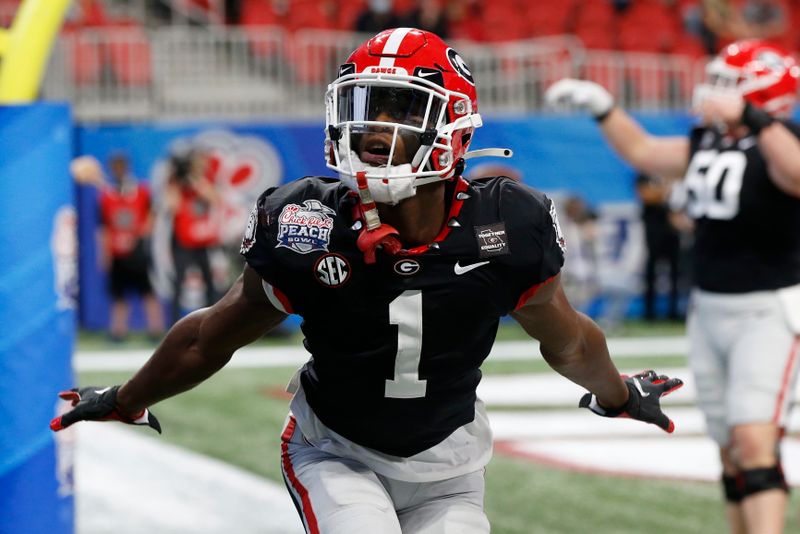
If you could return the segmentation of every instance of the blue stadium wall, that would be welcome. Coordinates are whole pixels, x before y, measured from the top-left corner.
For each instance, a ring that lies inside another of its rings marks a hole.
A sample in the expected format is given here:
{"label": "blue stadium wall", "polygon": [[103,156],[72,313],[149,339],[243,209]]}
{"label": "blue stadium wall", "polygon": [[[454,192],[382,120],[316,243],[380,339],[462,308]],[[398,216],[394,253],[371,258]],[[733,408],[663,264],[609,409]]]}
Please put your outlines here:
{"label": "blue stadium wall", "polygon": [[68,107],[59,105],[37,104],[29,106],[0,106],[0,250],[4,251],[0,265],[0,433],[0,534],[65,534],[73,532],[72,431],[53,434],[47,425],[60,408],[56,392],[72,387],[71,358],[75,327],[75,301],[77,286],[74,190],[67,171],[72,151],[72,126]]}
{"label": "blue stadium wall", "polygon": [[[583,116],[558,116],[537,115],[509,118],[491,118],[476,132],[472,148],[505,147],[514,149],[513,159],[490,158],[471,161],[466,172],[493,167],[517,172],[527,184],[548,192],[578,193],[592,205],[635,200],[633,170],[611,152],[593,121]],[[323,160],[323,123],[251,124],[199,123],[177,125],[155,124],[104,126],[80,126],[76,133],[76,154],[92,154],[104,162],[114,153],[122,149],[130,157],[133,173],[145,180],[151,179],[159,164],[176,144],[209,131],[226,131],[239,138],[253,137],[262,140],[278,154],[278,182],[285,182],[307,175],[331,175]],[[80,311],[81,325],[91,329],[103,329],[107,327],[109,304],[106,294],[106,277],[97,267],[95,231],[97,223],[97,191],[89,187],[78,187],[79,228],[81,248],[80,265],[81,280]],[[637,115],[648,131],[657,134],[686,134],[693,118],[685,114]],[[134,325],[141,325],[141,310],[135,304]]]}

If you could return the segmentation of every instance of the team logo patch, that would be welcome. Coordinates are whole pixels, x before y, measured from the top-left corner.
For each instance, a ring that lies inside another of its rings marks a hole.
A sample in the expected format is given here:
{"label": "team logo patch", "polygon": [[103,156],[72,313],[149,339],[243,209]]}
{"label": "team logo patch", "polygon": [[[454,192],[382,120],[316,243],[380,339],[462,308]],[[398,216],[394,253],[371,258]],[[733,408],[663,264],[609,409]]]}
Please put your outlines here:
{"label": "team logo patch", "polygon": [[278,225],[277,248],[284,247],[298,253],[305,254],[315,251],[327,251],[333,226],[335,211],[317,200],[305,200],[302,205],[288,204],[283,208],[278,219]]}
{"label": "team logo patch", "polygon": [[408,276],[412,275],[416,273],[420,270],[420,265],[418,261],[413,259],[403,259],[396,262],[393,268],[396,273],[402,275]]}
{"label": "team logo patch", "polygon": [[252,248],[256,241],[258,209],[256,204],[251,211],[244,236],[240,248],[240,254],[245,254]]}
{"label": "team logo patch", "polygon": [[470,84],[475,85],[474,79],[470,70],[463,58],[452,48],[447,48],[447,56],[450,63],[456,72]]}
{"label": "team logo patch", "polygon": [[324,285],[333,288],[341,286],[348,281],[351,273],[351,269],[347,260],[341,255],[334,253],[330,253],[322,256],[318,259],[314,266],[314,273],[318,281]]}
{"label": "team logo patch", "polygon": [[508,254],[508,243],[506,231],[504,222],[475,227],[476,236],[479,246],[479,258]]}
{"label": "team logo patch", "polygon": [[559,221],[555,205],[555,203],[551,201],[549,211],[553,226],[556,236],[556,241],[562,253],[562,255],[566,253],[566,241],[562,232]]}

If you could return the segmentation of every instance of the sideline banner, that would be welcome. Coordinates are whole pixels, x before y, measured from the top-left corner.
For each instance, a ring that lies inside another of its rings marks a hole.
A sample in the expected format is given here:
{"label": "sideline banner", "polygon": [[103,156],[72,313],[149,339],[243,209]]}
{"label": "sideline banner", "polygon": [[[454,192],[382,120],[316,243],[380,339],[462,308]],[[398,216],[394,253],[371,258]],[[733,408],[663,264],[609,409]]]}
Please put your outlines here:
{"label": "sideline banner", "polygon": [[66,105],[36,104],[15,106],[0,106],[0,250],[4,251],[0,265],[0,437],[0,534],[36,533],[65,534],[73,532],[72,432],[52,433],[48,425],[60,407],[56,392],[73,386],[71,360],[75,331],[75,300],[77,292],[77,247],[73,184],[68,174],[73,134],[69,109]]}
{"label": "sideline banner", "polygon": [[[128,156],[133,174],[150,185],[154,202],[158,206],[162,197],[170,154],[183,151],[188,147],[208,152],[211,160],[208,176],[225,200],[220,218],[222,253],[216,257],[229,268],[216,289],[223,291],[242,269],[238,249],[252,203],[264,189],[308,175],[331,175],[323,157],[324,123],[229,124],[219,123],[82,126],[77,129],[78,155],[94,155],[106,166],[111,156],[121,152]],[[513,159],[489,158],[469,161],[466,176],[505,174],[518,177],[526,183],[559,198],[577,194],[596,209],[604,204],[635,203],[634,172],[608,148],[593,120],[583,115],[531,115],[522,117],[490,118],[476,133],[472,148],[507,147],[514,151]],[[81,249],[80,270],[83,282],[80,300],[80,316],[82,327],[100,330],[106,329],[109,315],[106,274],[98,270],[96,233],[98,216],[96,189],[83,185],[78,192]],[[157,293],[165,301],[171,298],[170,221],[164,216],[157,219],[153,242],[154,280]],[[637,115],[649,132],[660,134],[679,134],[688,132],[692,118],[684,114]],[[199,279],[195,275],[189,279],[184,290],[188,309],[205,305]],[[139,302],[134,298],[133,328],[140,328],[143,323]]]}

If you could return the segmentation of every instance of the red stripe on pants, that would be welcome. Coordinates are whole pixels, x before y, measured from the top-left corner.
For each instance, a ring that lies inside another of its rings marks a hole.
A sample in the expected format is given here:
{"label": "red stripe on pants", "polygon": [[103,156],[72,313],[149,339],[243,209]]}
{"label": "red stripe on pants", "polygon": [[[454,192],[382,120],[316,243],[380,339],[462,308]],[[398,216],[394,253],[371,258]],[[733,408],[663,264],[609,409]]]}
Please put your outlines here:
{"label": "red stripe on pants", "polygon": [[800,336],[797,336],[792,346],[787,364],[785,368],[774,414],[772,420],[773,423],[780,424],[780,416],[782,411],[782,407],[788,388],[794,366],[798,353],[798,347],[800,347]]}
{"label": "red stripe on pants", "polygon": [[296,426],[296,421],[294,417],[290,417],[289,421],[281,437],[282,443],[281,447],[283,468],[290,483],[301,499],[303,513],[309,530],[309,534],[319,534],[319,530],[316,518],[306,489],[300,482],[295,473],[289,457],[288,450],[289,441],[294,433]]}

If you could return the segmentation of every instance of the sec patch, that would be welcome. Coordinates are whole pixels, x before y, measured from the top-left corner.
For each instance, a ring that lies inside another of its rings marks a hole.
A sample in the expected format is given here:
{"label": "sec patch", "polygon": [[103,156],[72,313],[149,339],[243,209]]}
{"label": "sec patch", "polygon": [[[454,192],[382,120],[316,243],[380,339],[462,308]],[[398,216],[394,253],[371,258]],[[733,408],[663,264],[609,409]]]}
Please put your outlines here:
{"label": "sec patch", "polygon": [[324,286],[334,288],[342,286],[349,280],[351,273],[351,268],[348,261],[342,255],[335,253],[330,253],[322,256],[315,262],[314,269],[314,274],[318,281]]}

